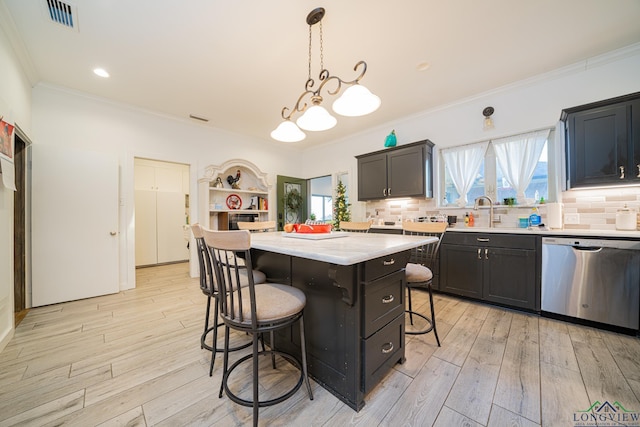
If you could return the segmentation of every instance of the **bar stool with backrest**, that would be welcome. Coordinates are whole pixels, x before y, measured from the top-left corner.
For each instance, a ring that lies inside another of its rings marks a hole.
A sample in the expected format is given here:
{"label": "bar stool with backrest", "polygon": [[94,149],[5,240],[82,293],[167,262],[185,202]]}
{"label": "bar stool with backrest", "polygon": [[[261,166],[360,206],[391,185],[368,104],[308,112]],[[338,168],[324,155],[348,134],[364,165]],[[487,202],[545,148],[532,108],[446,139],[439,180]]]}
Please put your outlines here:
{"label": "bar stool with backrest", "polygon": [[254,222],[237,222],[238,228],[241,230],[248,230],[251,232],[262,232],[275,231],[276,227],[276,221],[258,221]]}
{"label": "bar stool with backrest", "polygon": [[[306,348],[304,329],[303,312],[306,302],[305,294],[300,290],[288,285],[272,283],[256,284],[250,274],[248,286],[242,287],[238,266],[241,258],[248,269],[252,267],[251,252],[251,235],[248,230],[228,231],[218,231],[204,230],[204,239],[211,255],[219,296],[220,315],[225,325],[225,349],[223,361],[224,367],[221,387],[219,397],[224,393],[235,403],[253,408],[253,425],[258,426],[258,408],[274,405],[281,402],[294,395],[304,381],[311,401],[313,397],[307,373]],[[279,355],[300,370],[300,377],[296,384],[287,392],[277,397],[266,400],[259,400],[258,356],[262,354]],[[229,389],[229,377],[240,364],[251,359],[253,364],[252,400],[243,399]],[[299,322],[301,357],[301,363],[292,355],[276,350],[274,331],[291,327],[295,322]],[[229,366],[228,346],[230,328],[252,335],[252,353],[241,358]],[[268,331],[271,337],[270,350],[258,350],[258,337]]]}
{"label": "bar stool with backrest", "polygon": [[[224,324],[218,322],[219,307],[218,304],[218,290],[214,279],[215,275],[213,269],[209,252],[204,241],[203,227],[196,223],[191,226],[192,232],[196,241],[200,275],[200,288],[207,298],[204,330],[201,336],[201,347],[211,351],[212,352],[210,366],[209,375],[212,376],[215,360],[216,352],[223,352],[224,349],[217,347],[218,328]],[[266,282],[266,275],[258,270],[253,270],[253,275],[254,283],[262,283]],[[247,271],[243,266],[240,272],[244,284],[248,286]],[[214,299],[214,316],[213,325],[210,327],[210,320],[211,300]],[[228,349],[234,351],[246,348],[252,343],[249,343]],[[212,344],[211,346],[206,343],[206,339],[209,334],[212,334]]]}
{"label": "bar stool with backrest", "polygon": [[[417,331],[408,330],[404,333],[411,335],[416,335],[425,334],[433,330],[438,346],[440,346],[440,341],[437,332],[432,290],[433,269],[437,260],[437,256],[442,238],[446,230],[447,223],[443,222],[403,222],[403,234],[410,235],[430,236],[438,238],[437,242],[412,249],[410,261],[405,268],[408,293],[408,309],[406,311],[409,315],[411,325],[413,325],[413,316],[417,316],[425,320],[427,325],[424,329]],[[430,317],[420,313],[413,311],[411,295],[413,290],[419,288],[428,290],[431,315]]]}
{"label": "bar stool with backrest", "polygon": [[357,232],[368,233],[371,226],[371,222],[356,222],[340,221],[339,225],[340,231]]}

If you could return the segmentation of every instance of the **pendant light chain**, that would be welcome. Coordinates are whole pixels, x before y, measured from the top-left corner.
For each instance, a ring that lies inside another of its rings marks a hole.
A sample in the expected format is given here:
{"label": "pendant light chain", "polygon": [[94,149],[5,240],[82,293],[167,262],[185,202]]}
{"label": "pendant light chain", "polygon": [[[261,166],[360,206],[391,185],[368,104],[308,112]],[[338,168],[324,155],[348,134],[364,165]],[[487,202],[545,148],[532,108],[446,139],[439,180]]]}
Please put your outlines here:
{"label": "pendant light chain", "polygon": [[322,21],[319,22],[320,34],[320,71],[324,70],[323,59],[323,38]]}
{"label": "pendant light chain", "polygon": [[308,80],[312,79],[311,78],[311,68],[312,48],[312,27],[313,26],[309,25],[309,38],[308,57]]}

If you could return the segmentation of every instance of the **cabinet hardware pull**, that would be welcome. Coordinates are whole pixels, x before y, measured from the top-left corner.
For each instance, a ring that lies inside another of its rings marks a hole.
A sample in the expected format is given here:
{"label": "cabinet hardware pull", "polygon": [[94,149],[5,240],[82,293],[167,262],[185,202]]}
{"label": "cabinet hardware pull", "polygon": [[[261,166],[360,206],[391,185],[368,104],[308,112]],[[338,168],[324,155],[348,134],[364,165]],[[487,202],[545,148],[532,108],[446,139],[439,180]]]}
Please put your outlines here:
{"label": "cabinet hardware pull", "polygon": [[621,166],[619,167],[620,173],[619,179],[623,179],[625,178],[624,167],[625,166]]}
{"label": "cabinet hardware pull", "polygon": [[391,196],[391,188],[388,188],[387,191],[387,195],[390,196]]}
{"label": "cabinet hardware pull", "polygon": [[488,238],[477,238],[476,240],[479,242],[488,242],[491,240]]}
{"label": "cabinet hardware pull", "polygon": [[478,248],[477,253],[478,258],[479,260],[483,259],[481,257],[481,248]]}
{"label": "cabinet hardware pull", "polygon": [[395,259],[392,259],[388,261],[383,261],[383,265],[386,266],[392,265],[395,264]]}
{"label": "cabinet hardware pull", "polygon": [[383,354],[387,354],[392,352],[394,348],[394,346],[392,342],[387,342],[389,343],[384,344],[381,350]]}
{"label": "cabinet hardware pull", "polygon": [[485,258],[486,260],[490,259],[488,257],[488,248],[485,248],[484,252],[485,254]]}
{"label": "cabinet hardware pull", "polygon": [[640,164],[637,165],[638,171],[637,179],[638,178],[640,178]]}
{"label": "cabinet hardware pull", "polygon": [[111,231],[110,234],[112,236],[116,236],[117,232],[113,231]]}
{"label": "cabinet hardware pull", "polygon": [[387,194],[387,189],[385,189],[387,188],[383,189],[383,196],[385,196],[386,198]]}
{"label": "cabinet hardware pull", "polygon": [[394,297],[393,295],[389,295],[382,298],[382,302],[383,304],[387,304],[392,302],[394,301]]}

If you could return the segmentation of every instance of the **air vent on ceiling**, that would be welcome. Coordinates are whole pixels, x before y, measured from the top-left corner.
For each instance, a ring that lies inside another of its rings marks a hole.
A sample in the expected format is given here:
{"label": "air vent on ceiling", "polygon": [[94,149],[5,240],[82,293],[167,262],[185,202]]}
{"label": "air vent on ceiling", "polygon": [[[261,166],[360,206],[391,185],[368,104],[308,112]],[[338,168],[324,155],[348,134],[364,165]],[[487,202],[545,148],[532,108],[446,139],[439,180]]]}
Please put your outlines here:
{"label": "air vent on ceiling", "polygon": [[54,22],[70,29],[77,29],[77,14],[74,6],[59,0],[45,0],[49,18]]}

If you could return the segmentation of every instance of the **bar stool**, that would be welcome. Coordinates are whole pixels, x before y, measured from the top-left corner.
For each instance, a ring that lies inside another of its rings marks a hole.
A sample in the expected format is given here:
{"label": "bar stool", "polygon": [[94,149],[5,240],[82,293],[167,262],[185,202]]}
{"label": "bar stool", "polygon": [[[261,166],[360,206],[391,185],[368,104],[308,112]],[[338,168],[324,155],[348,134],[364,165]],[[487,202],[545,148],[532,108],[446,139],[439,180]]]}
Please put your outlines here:
{"label": "bar stool", "polygon": [[340,221],[339,228],[341,231],[356,232],[368,233],[371,226],[371,222],[356,222]]}
{"label": "bar stool", "polygon": [[[205,319],[204,330],[201,336],[201,347],[212,352],[210,365],[209,376],[212,376],[216,353],[225,351],[221,348],[217,348],[217,329],[224,324],[218,322],[219,307],[217,302],[218,300],[218,290],[215,283],[211,260],[208,250],[204,241],[203,227],[196,223],[191,226],[192,232],[196,241],[200,275],[200,288],[207,298],[206,312]],[[266,282],[266,275],[258,270],[253,270],[253,277],[254,283],[262,283]],[[240,273],[245,286],[248,285],[247,272],[246,268],[241,267]],[[214,324],[210,327],[210,311],[212,298],[214,301]],[[252,343],[249,343],[228,349],[234,351],[246,348]],[[206,344],[206,338],[212,332],[212,346]]]}
{"label": "bar stool", "polygon": [[[425,334],[433,330],[438,345],[440,348],[440,341],[437,333],[434,307],[432,291],[433,268],[437,259],[437,255],[442,238],[446,230],[447,223],[442,222],[403,222],[403,234],[408,235],[431,236],[438,238],[437,242],[415,248],[411,251],[411,258],[405,269],[408,293],[408,309],[404,312],[409,313],[410,323],[413,327],[413,316],[417,316],[425,320],[427,325],[424,329],[417,331],[405,331],[405,334],[414,335]],[[420,313],[413,311],[411,295],[414,288],[422,288],[428,291],[431,315],[430,317]]]}
{"label": "bar stool", "polygon": [[[304,329],[303,312],[306,302],[305,294],[300,290],[291,286],[272,283],[256,284],[249,274],[248,286],[243,288],[238,271],[239,257],[243,260],[247,269],[251,269],[252,263],[250,250],[251,244],[251,235],[248,230],[228,231],[218,231],[204,230],[204,239],[212,258],[212,262],[219,291],[218,295],[221,317],[225,325],[225,337],[224,368],[219,398],[224,393],[235,403],[253,408],[253,425],[257,427],[259,408],[277,404],[293,396],[305,381],[310,400],[314,400],[307,372],[306,347]],[[268,400],[259,400],[258,385],[258,356],[262,354],[279,355],[300,370],[300,378],[290,390],[279,396]],[[247,360],[252,360],[253,364],[252,400],[240,398],[229,389],[228,382],[233,370]],[[274,331],[291,327],[295,322],[299,322],[301,355],[301,363],[292,355],[275,350]],[[230,328],[252,335],[252,353],[241,358],[229,366],[228,346]],[[258,337],[268,331],[271,335],[270,350],[258,350]]]}
{"label": "bar stool", "polygon": [[276,227],[276,221],[258,221],[254,222],[237,222],[238,228],[241,230],[248,230],[252,232],[262,232],[275,231]]}

